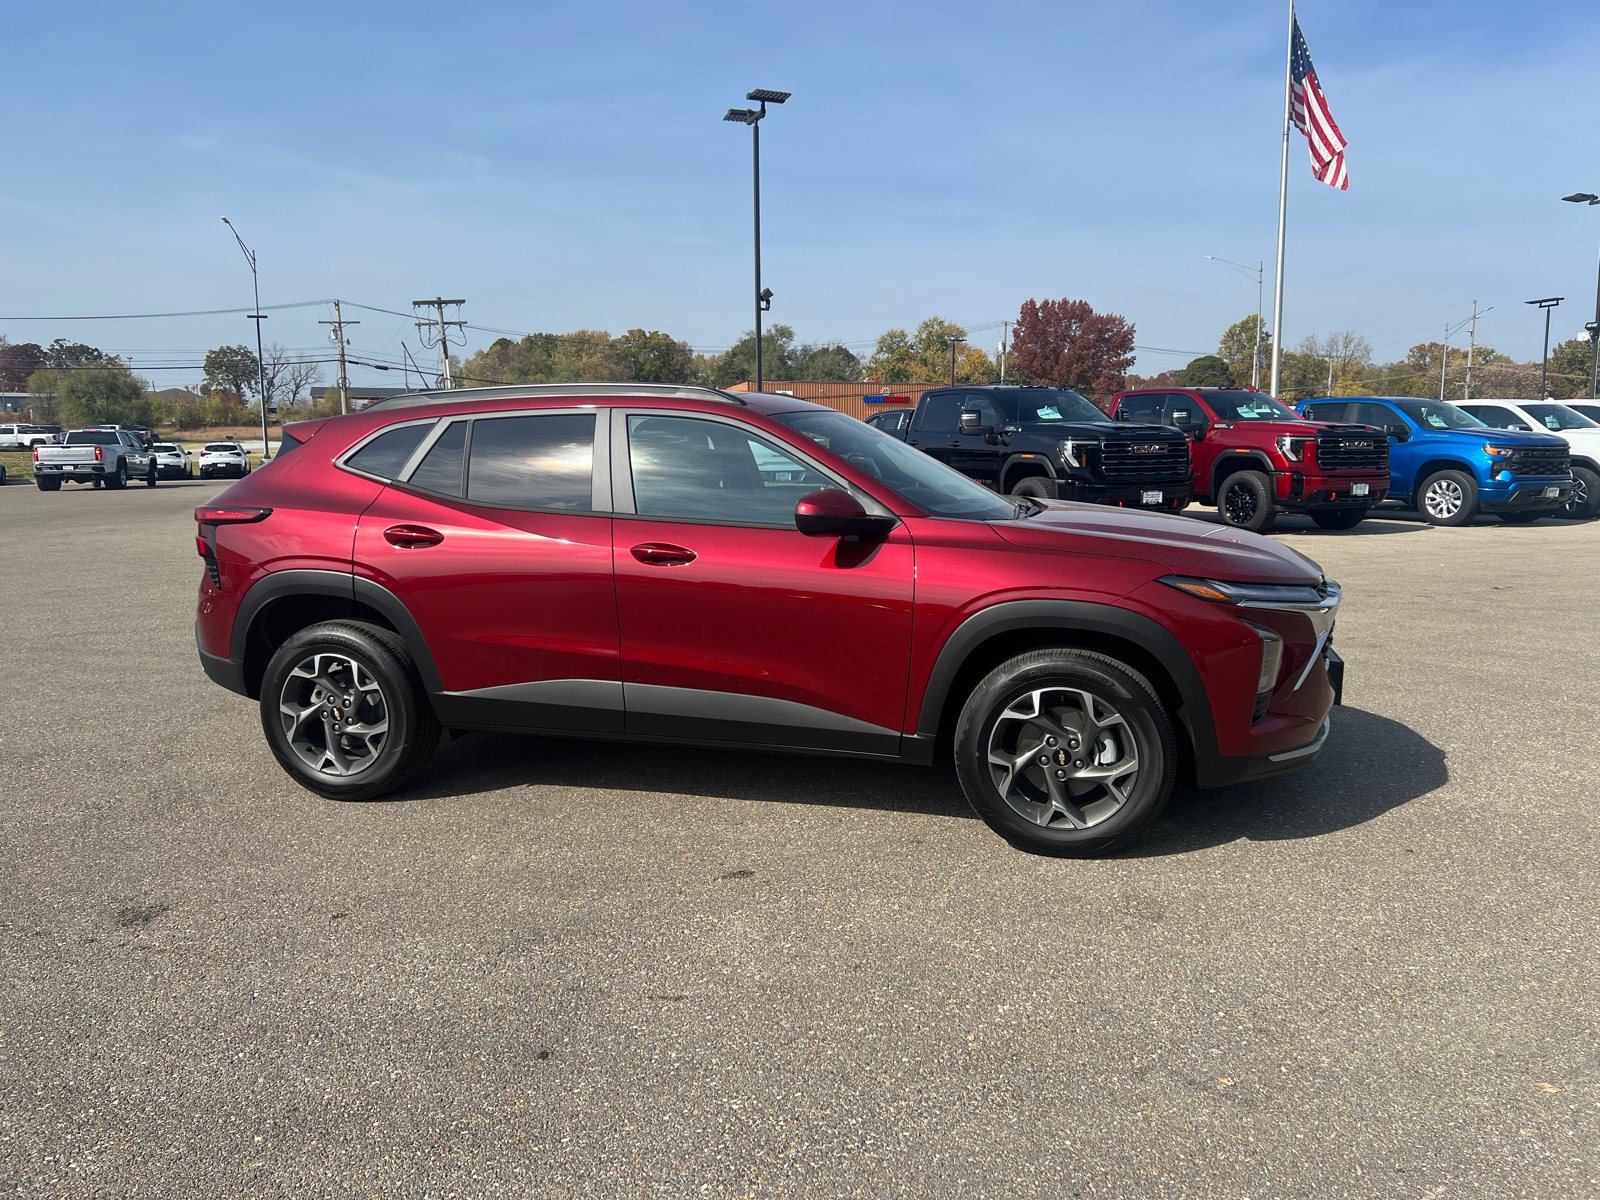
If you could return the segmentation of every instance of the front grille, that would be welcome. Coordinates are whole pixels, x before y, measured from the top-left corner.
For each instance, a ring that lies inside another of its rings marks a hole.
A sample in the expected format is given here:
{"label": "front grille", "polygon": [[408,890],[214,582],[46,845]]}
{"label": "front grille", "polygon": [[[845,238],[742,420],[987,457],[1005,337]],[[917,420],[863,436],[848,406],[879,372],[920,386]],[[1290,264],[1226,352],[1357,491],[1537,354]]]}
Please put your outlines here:
{"label": "front grille", "polygon": [[1104,442],[1101,452],[1101,473],[1107,480],[1130,481],[1169,481],[1187,479],[1191,467],[1188,440],[1174,440],[1154,441],[1129,439]]}
{"label": "front grille", "polygon": [[1384,434],[1375,432],[1354,434],[1322,434],[1317,438],[1316,453],[1318,466],[1326,470],[1365,470],[1387,472],[1389,463],[1389,442]]}
{"label": "front grille", "polygon": [[1570,474],[1570,451],[1565,448],[1516,448],[1507,462],[1508,469],[1518,476],[1564,476]]}

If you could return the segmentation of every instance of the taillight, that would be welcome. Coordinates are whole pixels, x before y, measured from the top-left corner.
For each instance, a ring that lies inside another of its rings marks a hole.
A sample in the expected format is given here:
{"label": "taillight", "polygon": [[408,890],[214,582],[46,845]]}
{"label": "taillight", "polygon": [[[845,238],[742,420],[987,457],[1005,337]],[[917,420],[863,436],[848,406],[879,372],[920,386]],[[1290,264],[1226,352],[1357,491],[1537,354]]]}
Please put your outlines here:
{"label": "taillight", "polygon": [[97,445],[95,448],[95,455],[96,461],[103,461],[103,448]]}
{"label": "taillight", "polygon": [[203,558],[210,558],[209,549],[203,535],[197,533],[196,538],[196,545],[198,555]]}
{"label": "taillight", "polygon": [[198,523],[207,524],[253,523],[263,520],[274,511],[270,508],[235,506],[200,506],[195,509],[195,518]]}

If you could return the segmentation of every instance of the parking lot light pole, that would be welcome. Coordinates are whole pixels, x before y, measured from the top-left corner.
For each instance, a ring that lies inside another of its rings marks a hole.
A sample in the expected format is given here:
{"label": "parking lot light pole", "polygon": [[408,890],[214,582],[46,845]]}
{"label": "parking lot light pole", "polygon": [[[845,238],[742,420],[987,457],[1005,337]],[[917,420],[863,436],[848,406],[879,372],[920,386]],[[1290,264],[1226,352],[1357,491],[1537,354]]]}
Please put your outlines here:
{"label": "parking lot light pole", "polygon": [[1529,305],[1535,305],[1545,311],[1546,319],[1543,356],[1541,368],[1541,385],[1539,399],[1541,403],[1548,398],[1546,381],[1547,377],[1549,338],[1551,312],[1565,297],[1554,297],[1527,301],[1525,303]]}
{"label": "parking lot light pole", "polygon": [[[1593,325],[1588,328],[1592,347],[1591,384],[1590,399],[1600,399],[1600,272],[1597,272],[1597,286],[1595,315]],[[1584,203],[1590,206],[1600,205],[1600,197],[1592,193],[1576,193],[1562,198],[1565,202]]]}
{"label": "parking lot light pole", "polygon": [[1260,363],[1260,350],[1263,328],[1262,323],[1264,279],[1264,261],[1259,263],[1256,269],[1215,256],[1205,255],[1206,259],[1219,262],[1229,266],[1248,276],[1254,273],[1258,284],[1258,304],[1255,337],[1255,346],[1252,359],[1252,373],[1251,386],[1253,390],[1259,389]]}
{"label": "parking lot light pole", "polygon": [[951,363],[950,376],[950,384],[953,388],[956,382],[956,349],[957,345],[968,340],[963,336],[953,336],[950,340]]}
{"label": "parking lot light pole", "polygon": [[270,445],[268,441],[268,411],[269,399],[267,393],[260,321],[267,318],[260,311],[256,256],[246,245],[227,217],[223,215],[222,220],[234,235],[252,271],[253,288],[256,311],[247,318],[255,321],[256,337],[258,348],[258,366],[263,442],[262,461],[270,459]]}
{"label": "parking lot light pole", "polygon": [[769,311],[773,294],[770,289],[763,289],[761,279],[761,224],[759,149],[759,123],[767,114],[766,107],[767,103],[782,104],[793,94],[765,89],[756,89],[747,93],[747,99],[760,103],[760,110],[744,109],[729,109],[723,120],[747,124],[752,128],[754,217],[754,242],[756,391],[761,392],[763,385],[762,312]]}

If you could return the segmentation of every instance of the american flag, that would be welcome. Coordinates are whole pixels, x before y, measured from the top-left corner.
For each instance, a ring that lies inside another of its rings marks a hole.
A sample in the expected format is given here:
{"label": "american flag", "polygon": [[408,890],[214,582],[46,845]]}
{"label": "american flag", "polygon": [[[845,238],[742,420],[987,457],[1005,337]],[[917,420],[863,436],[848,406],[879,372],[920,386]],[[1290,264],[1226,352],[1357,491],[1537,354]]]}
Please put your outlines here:
{"label": "american flag", "polygon": [[1296,18],[1293,25],[1291,56],[1291,103],[1293,123],[1307,137],[1315,178],[1341,190],[1348,190],[1344,149],[1347,144],[1331,114]]}

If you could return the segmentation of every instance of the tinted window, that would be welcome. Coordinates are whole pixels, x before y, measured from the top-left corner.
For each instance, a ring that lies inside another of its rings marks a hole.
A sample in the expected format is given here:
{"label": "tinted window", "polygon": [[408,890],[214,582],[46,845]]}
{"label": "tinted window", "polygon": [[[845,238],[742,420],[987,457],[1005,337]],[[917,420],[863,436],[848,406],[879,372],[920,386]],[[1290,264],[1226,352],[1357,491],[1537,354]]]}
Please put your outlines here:
{"label": "tinted window", "polygon": [[1475,417],[1489,427],[1504,429],[1530,428],[1528,421],[1519,414],[1510,409],[1497,405],[1462,406],[1462,410]]}
{"label": "tinted window", "polygon": [[443,433],[407,481],[415,487],[459,498],[462,493],[462,479],[468,421],[456,421]]}
{"label": "tinted window", "polygon": [[235,453],[239,452],[239,447],[230,443],[211,443],[204,447],[204,452],[219,453]]}
{"label": "tinted window", "polygon": [[1350,405],[1345,419],[1351,423],[1369,425],[1381,429],[1387,426],[1403,424],[1398,414],[1385,405],[1363,402]]}
{"label": "tinted window", "polygon": [[1205,393],[1207,403],[1222,421],[1289,420],[1299,420],[1299,416],[1286,406],[1265,393],[1221,391]]}
{"label": "tinted window", "polygon": [[1567,406],[1574,411],[1595,421],[1600,422],[1600,405],[1592,404],[1578,404],[1574,403]]}
{"label": "tinted window", "polygon": [[120,441],[118,434],[113,431],[76,431],[67,435],[65,445],[119,445]]}
{"label": "tinted window", "polygon": [[1118,419],[1132,423],[1158,425],[1163,423],[1163,403],[1166,398],[1164,394],[1124,396],[1117,407]]}
{"label": "tinted window", "polygon": [[154,443],[150,446],[150,450],[164,454],[172,454],[180,452],[179,446],[167,443]]}
{"label": "tinted window", "polygon": [[1107,419],[1105,413],[1081,395],[1071,390],[1030,388],[1020,392],[1015,401],[1019,423],[1024,424],[1064,421],[1087,422],[1101,422]]}
{"label": "tinted window", "polygon": [[[370,441],[346,462],[352,468],[385,480],[393,479],[432,427],[428,424],[417,424],[389,430]],[[292,437],[283,434],[284,450],[291,449]]]}
{"label": "tinted window", "polygon": [[[636,510],[641,515],[738,523],[793,525],[796,501],[828,482],[783,449],[740,428],[707,420],[673,417],[635,416],[629,417],[629,446]],[[849,418],[860,429],[870,428]]]}
{"label": "tinted window", "polygon": [[467,496],[471,502],[497,506],[591,511],[595,417],[592,413],[525,416],[478,420],[473,424]]}
{"label": "tinted window", "polygon": [[1586,429],[1595,427],[1595,423],[1569,406],[1558,404],[1527,404],[1522,406],[1524,411],[1543,423],[1548,430],[1559,431],[1570,429]]}
{"label": "tinted window", "polygon": [[1344,402],[1322,403],[1306,405],[1303,410],[1303,414],[1308,420],[1335,423],[1343,423],[1355,420],[1348,413],[1357,406]]}
{"label": "tinted window", "polygon": [[979,415],[979,424],[997,430],[1005,423],[1001,418],[989,396],[981,394],[967,394],[962,405],[964,411],[976,411]]}
{"label": "tinted window", "polygon": [[1483,422],[1453,406],[1432,401],[1413,401],[1397,400],[1394,404],[1423,429],[1480,429],[1485,427]]}
{"label": "tinted window", "polygon": [[924,398],[916,424],[917,430],[954,430],[958,428],[962,397],[958,394],[941,394]]}

